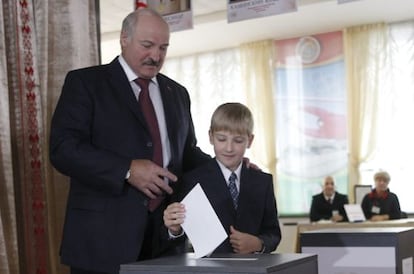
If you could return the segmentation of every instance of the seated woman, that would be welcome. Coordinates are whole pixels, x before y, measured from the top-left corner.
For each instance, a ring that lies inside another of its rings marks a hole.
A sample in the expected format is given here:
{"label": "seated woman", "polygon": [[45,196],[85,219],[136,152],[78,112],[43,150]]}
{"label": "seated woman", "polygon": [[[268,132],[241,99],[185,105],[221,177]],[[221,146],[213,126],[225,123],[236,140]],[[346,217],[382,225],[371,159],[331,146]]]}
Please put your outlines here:
{"label": "seated woman", "polygon": [[380,221],[397,219],[401,219],[401,211],[400,206],[397,195],[389,191],[388,185],[390,181],[390,176],[386,171],[377,172],[374,176],[375,187],[372,191],[364,196],[361,206],[365,216],[367,220],[374,221]]}

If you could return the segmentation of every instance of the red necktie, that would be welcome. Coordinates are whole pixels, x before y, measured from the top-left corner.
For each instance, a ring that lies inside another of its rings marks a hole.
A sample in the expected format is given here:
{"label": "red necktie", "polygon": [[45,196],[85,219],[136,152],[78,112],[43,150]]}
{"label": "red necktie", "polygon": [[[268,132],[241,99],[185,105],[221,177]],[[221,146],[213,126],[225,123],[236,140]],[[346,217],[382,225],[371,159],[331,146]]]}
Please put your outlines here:
{"label": "red necktie", "polygon": [[[148,79],[138,78],[134,81],[140,86],[141,90],[138,100],[140,107],[144,115],[151,136],[153,148],[153,162],[162,167],[163,167],[162,147],[160,133],[158,123],[153,105],[151,99],[149,95],[149,88],[148,90],[150,80]],[[163,197],[162,196],[150,200],[148,205],[150,212],[156,209],[162,201]]]}

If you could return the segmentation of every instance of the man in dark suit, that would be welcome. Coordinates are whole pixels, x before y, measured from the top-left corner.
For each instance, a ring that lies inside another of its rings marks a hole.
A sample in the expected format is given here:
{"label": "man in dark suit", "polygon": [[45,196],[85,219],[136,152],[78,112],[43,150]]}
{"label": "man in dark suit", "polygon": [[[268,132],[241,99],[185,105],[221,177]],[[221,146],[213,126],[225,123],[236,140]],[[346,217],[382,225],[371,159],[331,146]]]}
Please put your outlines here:
{"label": "man in dark suit", "polygon": [[310,212],[310,221],[315,222],[322,220],[329,220],[335,222],[348,221],[344,207],[344,205],[349,203],[347,195],[342,194],[335,191],[335,184],[333,176],[326,176],[324,179],[323,188],[322,192],[312,197],[312,202]]}
{"label": "man in dark suit", "polygon": [[[132,12],[124,19],[120,39],[122,54],[109,64],[72,71],[68,73],[51,123],[50,160],[57,170],[70,177],[71,181],[61,247],[61,261],[71,267],[71,273],[118,273],[120,264],[162,255],[167,238],[161,238],[163,224],[162,215],[179,175],[211,159],[197,147],[191,115],[189,94],[184,87],[159,72],[163,64],[169,43],[169,27],[160,15],[148,8]],[[153,131],[154,123],[150,123],[143,109],[150,105],[140,105],[141,95],[146,90],[149,94],[151,105],[155,111],[157,131]],[[134,81],[139,77],[150,86],[143,87]]]}
{"label": "man in dark suit", "polygon": [[[213,114],[209,133],[210,142],[213,146],[216,157],[204,165],[184,175],[177,201],[180,201],[198,182],[205,193],[229,237],[219,246],[212,253],[236,253],[245,254],[259,252],[270,253],[276,249],[281,239],[281,235],[273,185],[272,175],[256,169],[247,169],[242,160],[246,149],[250,147],[253,140],[253,121],[251,113],[248,108],[238,103],[229,103],[219,106]],[[168,228],[172,238],[184,236],[181,226],[185,219],[185,209],[183,204],[176,202],[168,206],[164,213],[164,223]],[[235,190],[232,189],[232,177],[234,178]],[[209,233],[207,228],[205,233]]]}

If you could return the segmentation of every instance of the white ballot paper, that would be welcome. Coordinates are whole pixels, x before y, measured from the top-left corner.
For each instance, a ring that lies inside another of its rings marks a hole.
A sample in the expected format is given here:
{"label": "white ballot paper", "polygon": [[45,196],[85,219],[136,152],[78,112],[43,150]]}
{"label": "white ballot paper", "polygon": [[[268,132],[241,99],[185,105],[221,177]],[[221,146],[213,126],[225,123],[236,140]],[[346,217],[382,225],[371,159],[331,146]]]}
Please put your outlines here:
{"label": "white ballot paper", "polygon": [[197,184],[186,196],[180,203],[184,204],[186,210],[184,224],[183,222],[182,227],[192,244],[196,258],[200,258],[211,253],[227,238],[227,234],[209,201],[207,197],[199,184]]}
{"label": "white ballot paper", "polygon": [[349,222],[363,222],[366,220],[360,204],[345,204],[344,207],[346,213],[348,218]]}

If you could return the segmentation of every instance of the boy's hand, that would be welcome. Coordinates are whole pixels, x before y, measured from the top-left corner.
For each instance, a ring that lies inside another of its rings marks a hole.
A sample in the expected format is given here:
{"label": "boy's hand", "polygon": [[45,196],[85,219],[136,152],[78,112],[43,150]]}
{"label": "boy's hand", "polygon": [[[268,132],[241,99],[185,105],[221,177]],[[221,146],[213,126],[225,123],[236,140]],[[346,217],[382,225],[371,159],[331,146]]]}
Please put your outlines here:
{"label": "boy's hand", "polygon": [[183,224],[185,217],[185,208],[183,204],[179,203],[176,202],[169,205],[164,211],[163,219],[165,225],[173,235],[179,235],[182,231],[181,224]]}

